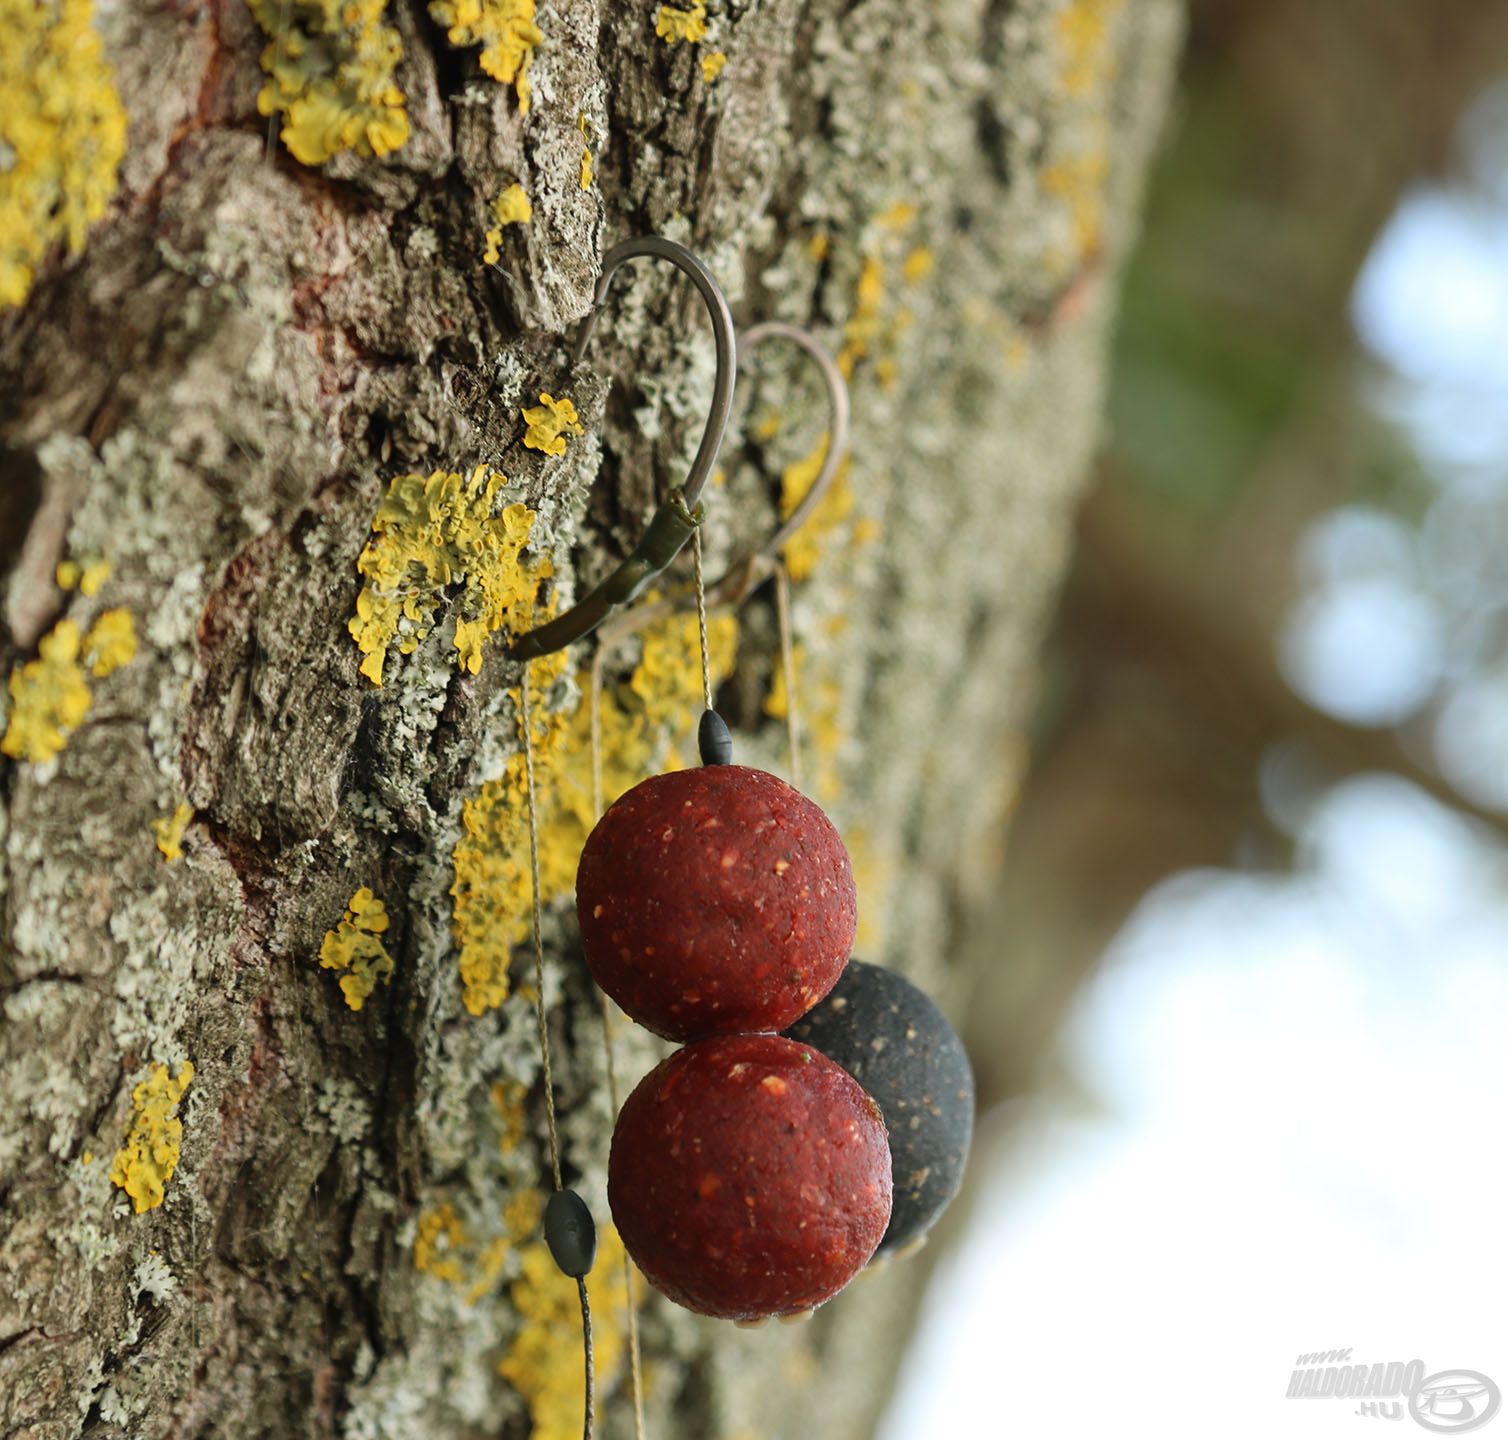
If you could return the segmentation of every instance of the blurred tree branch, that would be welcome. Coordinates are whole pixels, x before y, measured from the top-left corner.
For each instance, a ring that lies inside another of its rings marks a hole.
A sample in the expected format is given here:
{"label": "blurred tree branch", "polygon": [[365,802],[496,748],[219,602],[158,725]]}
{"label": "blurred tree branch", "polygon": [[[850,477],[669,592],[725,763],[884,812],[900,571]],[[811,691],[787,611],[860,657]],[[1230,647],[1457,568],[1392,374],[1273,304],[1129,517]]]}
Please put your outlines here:
{"label": "blurred tree branch", "polygon": [[1154,181],[1144,238],[1129,275],[1112,397],[1109,454],[1084,512],[1029,781],[1014,821],[1001,890],[973,943],[990,957],[970,1011],[984,1103],[1017,1100],[1042,1082],[1062,1016],[1107,943],[1140,898],[1165,876],[1191,866],[1282,860],[1286,845],[1261,815],[1258,765],[1275,741],[1294,739],[1335,775],[1385,768],[1501,830],[1503,819],[1465,801],[1388,733],[1355,729],[1312,710],[1288,690],[1276,667],[1271,633],[1290,602],[1294,541],[1313,516],[1377,485],[1355,393],[1357,355],[1347,313],[1357,271],[1404,190],[1449,162],[1452,133],[1467,99],[1508,66],[1508,8],[1463,0],[1345,0],[1319,7],[1297,0],[1195,0],[1178,130]]}

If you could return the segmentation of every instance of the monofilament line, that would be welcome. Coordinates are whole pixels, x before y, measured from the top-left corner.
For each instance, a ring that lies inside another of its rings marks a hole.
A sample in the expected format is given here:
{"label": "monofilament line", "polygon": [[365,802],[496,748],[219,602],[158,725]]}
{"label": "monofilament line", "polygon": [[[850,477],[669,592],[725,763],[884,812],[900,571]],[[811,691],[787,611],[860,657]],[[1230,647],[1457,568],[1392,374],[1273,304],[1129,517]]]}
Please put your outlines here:
{"label": "monofilament line", "polygon": [[577,1276],[577,1281],[582,1320],[585,1376],[583,1440],[593,1440],[594,1426],[594,1397],[595,1387],[593,1333],[589,1300],[585,1277]]}
{"label": "monofilament line", "polygon": [[798,789],[802,789],[802,783],[797,690],[790,610],[790,590],[788,574],[783,556],[776,560],[774,576],[779,645],[785,689],[787,734],[792,785]]}
{"label": "monofilament line", "polygon": [[593,824],[601,815],[604,808],[600,709],[601,699],[603,650],[600,645],[595,651],[589,673],[589,716],[592,794],[591,799]]}
{"label": "monofilament line", "polygon": [[532,919],[536,990],[535,1003],[537,1034],[544,1085],[551,1165],[555,1190],[563,1189],[553,1088],[553,1082],[544,994],[545,990],[537,811],[530,696],[530,662],[523,666],[521,712],[526,780],[526,800],[529,834],[532,889]]}
{"label": "monofilament line", "polygon": [[[626,1294],[631,1386],[636,1440],[644,1440],[645,1432],[642,1398],[642,1365],[638,1324],[635,1269],[625,1249],[622,1263]],[[588,692],[592,787],[592,817],[594,823],[602,814],[604,807],[600,715],[603,650],[599,645],[590,667]],[[610,1004],[606,992],[596,987],[603,1028],[605,1067],[611,1110],[614,1117],[618,1115],[619,1105]]]}
{"label": "monofilament line", "polygon": [[[282,48],[284,34],[287,26],[288,12],[291,0],[282,0],[276,37],[274,41],[274,50],[271,75],[268,82],[275,87],[278,83],[277,71],[283,57]],[[275,153],[275,135],[277,112],[274,104],[270,109],[265,155],[265,162],[269,167],[273,166]],[[277,97],[274,91],[274,102]]]}
{"label": "monofilament line", "polygon": [[[525,661],[521,685],[521,714],[526,783],[526,804],[529,836],[532,889],[532,926],[535,957],[535,1009],[538,1041],[545,1093],[551,1167],[555,1191],[563,1190],[545,1001],[540,870],[538,852],[538,818],[535,781],[530,693],[530,663]],[[584,1407],[583,1440],[593,1440],[595,1376],[592,1327],[589,1297],[584,1276],[576,1276],[582,1321],[584,1364]]]}
{"label": "monofilament line", "polygon": [[708,639],[701,533],[701,528],[699,524],[693,532],[693,547],[695,590],[697,609],[701,666],[705,709],[711,711],[713,706]]}

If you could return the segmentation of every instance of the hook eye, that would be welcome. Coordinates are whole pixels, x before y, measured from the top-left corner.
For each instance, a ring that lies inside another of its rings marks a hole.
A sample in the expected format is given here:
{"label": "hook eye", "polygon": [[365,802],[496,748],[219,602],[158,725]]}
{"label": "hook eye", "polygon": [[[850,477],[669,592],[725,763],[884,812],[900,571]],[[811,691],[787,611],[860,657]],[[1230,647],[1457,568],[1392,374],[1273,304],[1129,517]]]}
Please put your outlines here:
{"label": "hook eye", "polygon": [[519,637],[507,651],[512,659],[526,660],[554,652],[585,636],[616,611],[631,603],[675,558],[702,520],[699,496],[719,452],[731,411],[737,361],[734,325],[725,294],[704,262],[680,244],[653,234],[623,242],[607,252],[591,310],[581,322],[570,358],[572,368],[579,362],[603,312],[605,300],[616,270],[628,260],[646,256],[669,261],[690,278],[706,304],[716,344],[716,367],[712,403],[700,444],[684,483],[661,504],[639,544],[615,570],[566,613]]}

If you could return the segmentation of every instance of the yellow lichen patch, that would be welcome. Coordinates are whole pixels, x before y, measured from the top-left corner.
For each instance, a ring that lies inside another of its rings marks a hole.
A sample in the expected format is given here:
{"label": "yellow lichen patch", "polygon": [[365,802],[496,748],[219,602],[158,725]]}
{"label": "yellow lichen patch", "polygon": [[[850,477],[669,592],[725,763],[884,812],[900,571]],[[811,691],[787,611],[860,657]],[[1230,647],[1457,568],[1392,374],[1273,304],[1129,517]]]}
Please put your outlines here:
{"label": "yellow lichen patch", "polygon": [[447,38],[453,46],[483,46],[479,59],[482,69],[500,83],[514,85],[521,114],[530,109],[531,92],[528,74],[534,48],[545,38],[535,21],[535,0],[431,0],[428,11],[436,22],[447,27]]}
{"label": "yellow lichen patch", "polygon": [[579,116],[579,127],[582,138],[582,151],[580,159],[579,176],[580,188],[584,191],[590,188],[593,178],[593,159],[590,147],[590,138],[588,117],[584,113]]}
{"label": "yellow lichen patch", "polygon": [[580,436],[583,432],[574,403],[568,398],[557,399],[546,393],[540,393],[538,407],[524,408],[521,413],[527,427],[523,442],[525,447],[541,451],[553,457],[565,454],[567,447],[567,434]]}
{"label": "yellow lichen patch", "polygon": [[38,658],[16,667],[9,676],[10,715],[0,749],[6,755],[40,764],[54,759],[86,715],[91,703],[91,693],[79,660],[83,644],[76,622],[63,618],[39,643]]}
{"label": "yellow lichen patch", "polygon": [[880,334],[883,322],[882,307],[885,292],[883,267],[878,257],[871,255],[864,260],[856,288],[854,309],[844,327],[844,344],[837,358],[837,364],[846,378],[852,378],[855,364],[869,352]]}
{"label": "yellow lichen patch", "polygon": [[[501,778],[485,782],[463,808],[464,834],[453,851],[452,919],[465,1006],[474,1016],[499,1006],[509,994],[508,970],[512,949],[530,935],[532,900],[523,756],[517,753],[507,761]],[[687,744],[699,719],[701,687],[695,615],[673,615],[643,631],[641,659],[627,681],[605,690],[600,720],[604,799],[608,804],[651,772],[668,739],[672,746]],[[577,861],[593,824],[589,710],[583,702],[571,716],[536,715],[534,742],[542,904],[547,904],[573,891]],[[730,672],[736,646],[737,624],[731,615],[709,616],[709,655],[714,681]],[[534,663],[532,682],[543,694],[552,683],[547,660]],[[565,656],[549,657],[563,667]]]}
{"label": "yellow lichen patch", "polygon": [[257,96],[261,115],[282,114],[281,139],[297,160],[308,165],[321,165],[346,149],[378,158],[401,146],[410,135],[404,95],[392,78],[402,54],[399,31],[386,24],[386,0],[247,0],[253,16],[270,39],[261,56],[261,66],[269,78]]}
{"label": "yellow lichen patch", "polygon": [[157,1063],[133,1090],[133,1110],[124,1145],[115,1155],[110,1175],[111,1182],[127,1192],[138,1214],[163,1204],[165,1188],[178,1163],[183,1125],[173,1112],[194,1076],[194,1066],[186,1060],[174,1078],[165,1064]]}
{"label": "yellow lichen patch", "polygon": [[508,1153],[517,1147],[523,1138],[525,1131],[525,1116],[524,1103],[527,1092],[524,1085],[517,1081],[495,1082],[490,1091],[490,1098],[498,1113],[500,1123],[499,1146],[501,1152]]}
{"label": "yellow lichen patch", "polygon": [[[826,492],[802,527],[785,546],[784,556],[788,571],[794,580],[807,579],[817,568],[822,555],[838,533],[848,526],[855,508],[855,500],[849,483],[850,459],[845,456]],[[826,454],[828,435],[824,432],[811,452],[785,469],[782,474],[780,505],[782,517],[788,518],[806,497],[817,478]],[[851,528],[850,538],[853,544],[863,544],[874,535],[874,526],[862,522]]]}
{"label": "yellow lichen patch", "polygon": [[913,316],[904,306],[891,312],[886,301],[898,281],[914,285],[925,279],[935,267],[935,254],[926,246],[905,247],[905,236],[921,213],[915,203],[902,199],[874,217],[869,229],[870,241],[862,260],[856,285],[853,308],[843,330],[843,345],[836,359],[840,369],[851,380],[860,361],[870,361],[875,376],[886,390],[893,386],[897,377],[895,351]]}
{"label": "yellow lichen patch", "polygon": [[671,46],[683,41],[690,43],[700,42],[707,34],[706,8],[702,0],[698,0],[685,10],[663,4],[658,12],[656,22],[656,35]]}
{"label": "yellow lichen patch", "polygon": [[491,207],[495,224],[486,231],[487,249],[484,256],[485,263],[494,264],[499,260],[502,229],[511,224],[526,224],[532,220],[532,206],[521,184],[514,183],[499,195]]}
{"label": "yellow lichen patch", "polygon": [[893,865],[892,855],[877,846],[869,832],[861,827],[849,827],[844,834],[845,843],[850,855],[857,893],[862,897],[869,897],[869,901],[859,905],[858,926],[854,951],[874,954],[880,951],[884,938],[883,914],[884,908],[879,898],[889,894]]}
{"label": "yellow lichen patch", "polygon": [[446,1202],[420,1216],[414,1246],[414,1266],[422,1273],[458,1285],[464,1283],[460,1254],[468,1239],[465,1228],[451,1203]]}
{"label": "yellow lichen patch", "polygon": [[452,1202],[445,1201],[420,1215],[416,1231],[413,1258],[416,1270],[464,1290],[465,1303],[473,1306],[494,1288],[509,1255],[523,1239],[537,1232],[544,1208],[544,1197],[537,1190],[529,1189],[517,1192],[505,1206],[502,1232],[484,1242],[471,1235]]}
{"label": "yellow lichen patch", "polygon": [[[525,1398],[532,1418],[531,1440],[575,1440],[582,1432],[583,1416],[579,1299],[575,1281],[561,1273],[543,1242],[535,1242],[520,1251],[522,1272],[509,1290],[521,1324],[498,1368],[501,1375]],[[624,1275],[624,1248],[613,1226],[600,1228],[597,1257],[586,1284],[592,1313],[598,1384],[604,1392],[617,1379],[625,1353],[627,1291]]]}
{"label": "yellow lichen patch", "polygon": [[118,608],[105,611],[96,619],[85,640],[85,657],[95,678],[103,678],[132,660],[136,653],[137,643],[133,618],[129,611]]}
{"label": "yellow lichen patch", "polygon": [[56,568],[56,582],[63,590],[72,590],[76,586],[85,597],[94,597],[112,572],[112,566],[108,560],[96,559],[82,563],[72,560],[63,560]]}
{"label": "yellow lichen patch", "polygon": [[39,642],[39,657],[16,668],[9,677],[10,715],[0,751],[13,757],[42,764],[55,758],[89,710],[92,699],[84,668],[85,663],[96,678],[103,678],[131,660],[137,652],[133,616],[122,608],[103,612],[83,639],[75,621],[64,618]]}
{"label": "yellow lichen patch", "polygon": [[182,853],[181,843],[187,827],[195,812],[192,806],[186,802],[179,802],[171,816],[154,819],[151,823],[157,847],[167,862],[171,862],[181,857]]}
{"label": "yellow lichen patch", "polygon": [[703,81],[709,85],[715,82],[727,63],[727,56],[723,52],[717,51],[703,56],[700,63]]}
{"label": "yellow lichen patch", "polygon": [[935,269],[935,254],[929,247],[919,246],[912,249],[907,255],[902,266],[902,278],[909,284],[917,284],[929,277]]}
{"label": "yellow lichen patch", "polygon": [[[452,918],[465,1006],[473,1016],[501,1005],[509,993],[508,970],[512,947],[528,936],[532,913],[532,888],[526,812],[527,781],[524,755],[520,752],[508,757],[502,777],[485,783],[463,807],[463,836],[453,851]],[[556,829],[547,824],[548,808],[542,803],[540,859],[542,897],[546,900],[574,884],[575,855],[567,856],[557,842]],[[567,722],[563,716],[548,714],[536,722],[533,735],[538,792],[556,771]],[[545,688],[568,662],[564,652],[531,666],[531,684]]]}
{"label": "yellow lichen patch", "polygon": [[[838,763],[845,737],[841,722],[842,688],[827,668],[809,663],[805,646],[798,644],[792,648],[792,667],[796,676],[800,740],[811,771],[810,787],[815,797],[827,803],[835,802],[841,794],[841,778]],[[765,713],[773,718],[784,720],[788,714],[789,699],[783,666],[777,666],[771,691],[765,702]]]}
{"label": "yellow lichen patch", "polygon": [[472,1278],[465,1295],[467,1305],[474,1305],[493,1289],[509,1254],[527,1238],[539,1232],[545,1206],[545,1196],[537,1189],[525,1189],[515,1193],[504,1206],[502,1232],[478,1252],[472,1268]]}
{"label": "yellow lichen patch", "polygon": [[1033,356],[1032,348],[1028,340],[1013,323],[1008,321],[1009,328],[1001,347],[1002,358],[1007,369],[1011,375],[1018,376],[1025,371]]}
{"label": "yellow lichen patch", "polygon": [[1096,143],[1084,151],[1048,164],[1040,173],[1040,183],[1045,192],[1062,200],[1067,206],[1072,225],[1074,254],[1057,258],[1060,269],[1098,250],[1103,225],[1104,189],[1109,170],[1108,144]]}
{"label": "yellow lichen patch", "polygon": [[492,1290],[501,1272],[511,1245],[506,1236],[497,1236],[478,1255],[473,1279],[466,1291],[465,1297],[467,1305],[474,1305]]}
{"label": "yellow lichen patch", "polygon": [[1056,35],[1064,57],[1061,75],[1063,88],[1070,96],[1081,97],[1103,88],[1113,72],[1110,29],[1125,0],[1073,0],[1057,16]]}
{"label": "yellow lichen patch", "polygon": [[516,1191],[505,1204],[503,1215],[504,1231],[517,1244],[540,1231],[546,1205],[546,1198],[540,1190],[530,1188]]}
{"label": "yellow lichen patch", "polygon": [[92,0],[0,0],[0,307],[21,305],[49,248],[61,240],[76,255],[83,247],[88,226],[103,215],[117,187],[118,168],[125,153],[127,122],[99,36],[92,25]]}
{"label": "yellow lichen patch", "polygon": [[1059,12],[1055,25],[1061,89],[1069,103],[1039,175],[1042,191],[1064,203],[1070,228],[1069,242],[1054,247],[1044,258],[1049,269],[1061,278],[1097,255],[1102,243],[1105,187],[1114,135],[1109,107],[1117,61],[1113,32],[1117,15],[1124,7],[1124,0],[1071,0]]}
{"label": "yellow lichen patch", "polygon": [[409,473],[394,478],[373,520],[373,534],[356,562],[364,582],[347,628],[364,657],[360,672],[380,686],[388,647],[396,642],[399,653],[411,654],[429,634],[449,589],[460,584],[454,640],[460,667],[473,674],[479,671],[485,639],[501,628],[524,630],[532,623],[539,584],[553,572],[548,559],[523,559],[535,514],[519,502],[493,513],[506,477],[479,464],[466,479],[456,472],[436,471],[427,477]]}
{"label": "yellow lichen patch", "polygon": [[[648,775],[653,767],[658,741],[668,733],[672,742],[663,768],[675,768],[677,753],[690,743],[699,719],[702,702],[696,616],[677,614],[646,628],[642,635],[641,659],[626,683],[604,696],[600,726],[602,739],[604,804],[609,804]],[[731,671],[737,645],[738,625],[734,615],[722,614],[708,617],[709,666],[714,687]],[[577,717],[575,754],[585,754],[590,718],[583,709]],[[582,835],[582,844],[595,816],[591,818]]]}
{"label": "yellow lichen patch", "polygon": [[321,968],[343,971],[339,984],[348,1006],[358,1012],[379,983],[389,981],[394,969],[394,962],[380,938],[391,924],[383,903],[364,885],[354,893],[339,924],[324,936],[319,953]]}

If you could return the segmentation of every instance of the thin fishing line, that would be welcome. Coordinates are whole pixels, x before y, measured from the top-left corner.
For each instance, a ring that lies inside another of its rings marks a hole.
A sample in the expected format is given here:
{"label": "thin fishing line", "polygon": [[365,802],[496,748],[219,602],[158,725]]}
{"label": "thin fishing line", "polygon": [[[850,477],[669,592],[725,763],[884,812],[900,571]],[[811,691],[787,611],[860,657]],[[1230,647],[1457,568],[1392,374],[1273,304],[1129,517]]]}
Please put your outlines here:
{"label": "thin fishing line", "polygon": [[[195,1278],[202,1278],[203,1268],[197,1249],[197,1209],[194,1192],[198,1189],[197,1176],[189,1195],[190,1247],[192,1262],[199,1273]],[[191,1349],[196,1367],[202,1362],[199,1347],[199,1312],[201,1307],[191,1300]]]}
{"label": "thin fishing line", "polygon": [[555,1190],[563,1189],[555,1108],[553,1080],[544,995],[544,968],[540,872],[538,853],[538,830],[530,696],[530,662],[524,662],[521,690],[521,711],[526,779],[526,793],[532,885],[532,912],[536,991],[535,1000],[536,1027],[544,1083],[551,1164]]}
{"label": "thin fishing line", "polygon": [[593,824],[600,817],[604,809],[600,712],[603,650],[599,645],[594,653],[589,675],[589,712],[592,792],[591,798]]}
{"label": "thin fishing line", "polygon": [[[622,1260],[627,1306],[631,1391],[633,1403],[636,1440],[643,1440],[646,1435],[642,1399],[642,1363],[637,1312],[638,1298],[634,1266],[625,1249]],[[609,1004],[606,994],[598,988],[599,1009],[602,1018],[607,1081],[612,1112],[616,1117],[619,1106]]]}
{"label": "thin fishing line", "polygon": [[[633,1403],[636,1440],[646,1440],[642,1398],[642,1361],[637,1312],[638,1304],[635,1269],[625,1249],[622,1262],[627,1304],[631,1394]],[[595,651],[589,673],[588,695],[592,785],[592,817],[594,823],[602,814],[604,807],[600,711],[603,649],[600,645]],[[604,990],[595,986],[597,992],[600,1014],[602,1019],[606,1077],[612,1114],[617,1117],[619,1105],[610,1003]]]}
{"label": "thin fishing line", "polygon": [[[275,87],[277,83],[277,70],[282,58],[282,46],[291,0],[282,0],[277,32],[274,40],[272,72],[269,82]],[[278,111],[274,105],[270,110],[265,155],[265,163],[270,168],[274,164],[275,150],[275,132]]]}
{"label": "thin fishing line", "polygon": [[712,711],[713,706],[708,639],[701,533],[701,528],[699,524],[692,534],[700,653],[705,710]]}
{"label": "thin fishing line", "polygon": [[792,783],[796,789],[802,789],[802,775],[797,690],[790,610],[790,590],[788,574],[783,556],[777,559],[774,569],[774,580],[780,653],[786,696],[786,722]]}
{"label": "thin fishing line", "polygon": [[[544,1083],[551,1166],[555,1192],[563,1190],[548,1031],[545,1007],[540,868],[538,854],[538,819],[534,764],[530,690],[530,662],[524,662],[521,687],[521,705],[532,888],[532,924],[535,959],[535,1008],[537,1035]],[[593,1440],[595,1413],[595,1371],[590,1304],[584,1276],[576,1276],[581,1311],[584,1359],[584,1407],[583,1440]]]}
{"label": "thin fishing line", "polygon": [[594,1428],[594,1400],[595,1384],[593,1331],[589,1300],[585,1277],[577,1276],[577,1282],[582,1318],[585,1378],[583,1440],[593,1440]]}

